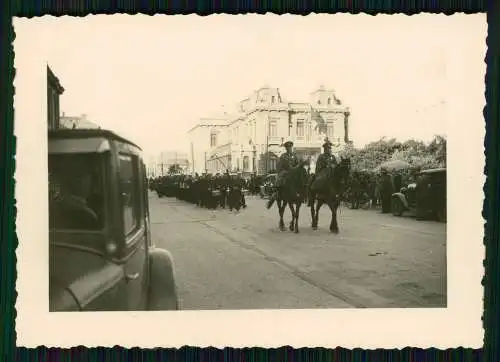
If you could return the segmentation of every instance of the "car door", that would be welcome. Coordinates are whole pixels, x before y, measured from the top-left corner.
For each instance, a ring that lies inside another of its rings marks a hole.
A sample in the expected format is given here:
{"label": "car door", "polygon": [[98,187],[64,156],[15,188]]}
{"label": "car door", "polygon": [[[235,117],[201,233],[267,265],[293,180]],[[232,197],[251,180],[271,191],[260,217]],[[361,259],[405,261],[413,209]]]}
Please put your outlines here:
{"label": "car door", "polygon": [[147,287],[148,279],[146,235],[146,226],[144,218],[144,207],[142,197],[142,186],[139,156],[132,154],[119,153],[119,170],[120,186],[125,244],[123,256],[123,264],[126,287],[127,301],[127,310],[145,310],[147,305]]}

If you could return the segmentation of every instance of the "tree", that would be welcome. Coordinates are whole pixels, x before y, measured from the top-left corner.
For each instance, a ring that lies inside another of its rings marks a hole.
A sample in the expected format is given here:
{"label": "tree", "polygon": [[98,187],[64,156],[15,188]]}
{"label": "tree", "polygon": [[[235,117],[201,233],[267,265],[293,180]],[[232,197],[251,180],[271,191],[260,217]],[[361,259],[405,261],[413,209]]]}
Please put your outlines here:
{"label": "tree", "polygon": [[173,164],[169,166],[168,170],[168,174],[177,174],[182,172],[182,169],[179,164]]}
{"label": "tree", "polygon": [[447,141],[444,135],[436,135],[430,143],[427,148],[428,152],[434,157],[439,164],[440,167],[446,167],[446,163]]}
{"label": "tree", "polygon": [[358,170],[369,169],[374,169],[382,163],[389,160],[399,160],[407,162],[413,167],[423,169],[429,168],[446,167],[446,137],[438,135],[428,144],[420,140],[410,139],[403,142],[400,142],[395,139],[391,139],[381,138],[380,140],[372,142],[359,149],[349,149],[347,153],[349,154],[353,168]]}

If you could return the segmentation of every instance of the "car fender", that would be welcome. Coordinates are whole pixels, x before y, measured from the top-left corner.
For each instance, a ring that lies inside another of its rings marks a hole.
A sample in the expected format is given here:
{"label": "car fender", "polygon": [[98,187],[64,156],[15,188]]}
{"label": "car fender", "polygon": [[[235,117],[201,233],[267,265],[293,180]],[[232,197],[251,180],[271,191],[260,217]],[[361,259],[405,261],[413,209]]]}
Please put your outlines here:
{"label": "car fender", "polygon": [[405,195],[401,193],[393,193],[392,196],[393,199],[396,198],[400,200],[403,204],[406,209],[408,209],[409,208]]}
{"label": "car fender", "polygon": [[178,310],[179,306],[176,283],[175,282],[175,272],[173,258],[171,254],[166,250],[154,247],[149,249],[149,274],[150,276],[148,298],[148,310]]}

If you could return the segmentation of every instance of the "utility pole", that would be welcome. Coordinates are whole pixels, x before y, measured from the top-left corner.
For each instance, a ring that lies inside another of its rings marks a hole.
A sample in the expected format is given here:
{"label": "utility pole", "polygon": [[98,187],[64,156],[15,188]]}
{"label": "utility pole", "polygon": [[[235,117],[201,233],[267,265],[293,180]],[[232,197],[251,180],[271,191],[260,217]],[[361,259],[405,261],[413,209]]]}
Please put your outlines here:
{"label": "utility pole", "polygon": [[266,145],[265,166],[265,175],[269,174],[268,173],[268,166],[269,148],[269,135],[267,135],[266,138]]}
{"label": "utility pole", "polygon": [[208,173],[207,162],[207,153],[206,150],[204,154],[205,156],[205,173]]}
{"label": "utility pole", "polygon": [[192,141],[191,143],[191,157],[192,167],[192,171],[193,175],[195,174],[195,170],[194,153],[194,146]]}

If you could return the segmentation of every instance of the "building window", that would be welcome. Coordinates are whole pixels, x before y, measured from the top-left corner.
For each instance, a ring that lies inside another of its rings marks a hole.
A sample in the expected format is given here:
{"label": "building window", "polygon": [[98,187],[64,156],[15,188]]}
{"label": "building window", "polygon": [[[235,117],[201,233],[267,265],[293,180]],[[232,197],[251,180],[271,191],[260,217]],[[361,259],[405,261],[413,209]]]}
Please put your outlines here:
{"label": "building window", "polygon": [[321,100],[317,100],[317,104],[320,105],[321,104]]}
{"label": "building window", "polygon": [[331,105],[331,99],[329,96],[327,103],[328,101],[328,105]]}
{"label": "building window", "polygon": [[243,169],[244,171],[248,171],[249,167],[249,156],[244,156],[243,161]]}
{"label": "building window", "polygon": [[271,104],[272,102],[274,105],[275,101],[275,96],[272,96],[271,100]]}
{"label": "building window", "polygon": [[211,133],[210,140],[210,146],[213,147],[211,148],[216,147],[217,141],[217,134],[215,133]]}
{"label": "building window", "polygon": [[270,121],[269,124],[269,136],[272,137],[277,137],[277,122],[275,121]]}
{"label": "building window", "polygon": [[333,122],[328,122],[327,125],[327,136],[329,139],[333,139],[334,129]]}
{"label": "building window", "polygon": [[129,235],[137,229],[139,225],[139,217],[140,199],[137,186],[139,181],[137,157],[123,154],[120,154],[119,159],[121,192],[123,212],[124,232],[125,236]]}
{"label": "building window", "polygon": [[302,121],[298,121],[297,124],[297,132],[296,130],[297,137],[302,138],[304,137],[304,122]]}

